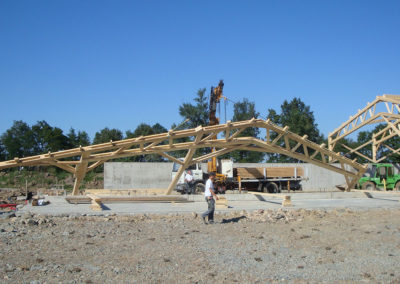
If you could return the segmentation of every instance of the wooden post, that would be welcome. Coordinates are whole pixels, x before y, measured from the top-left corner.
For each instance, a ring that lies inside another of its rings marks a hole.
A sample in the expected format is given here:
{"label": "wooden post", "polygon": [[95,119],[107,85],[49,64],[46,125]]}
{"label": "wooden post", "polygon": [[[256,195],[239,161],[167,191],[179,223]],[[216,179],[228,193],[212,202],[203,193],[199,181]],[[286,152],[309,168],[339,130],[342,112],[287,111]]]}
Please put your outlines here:
{"label": "wooden post", "polygon": [[377,144],[376,137],[373,138],[372,149],[372,159],[375,164],[377,161]]}
{"label": "wooden post", "polygon": [[291,200],[291,196],[287,195],[288,196],[284,196],[284,198],[282,202],[282,206],[284,207],[288,207],[292,206]]}
{"label": "wooden post", "polygon": [[239,189],[239,193],[241,193],[242,189],[241,181],[241,177],[239,175],[238,177],[238,181]]}
{"label": "wooden post", "polygon": [[[183,173],[185,169],[189,166],[192,160],[192,158],[195,152],[196,148],[192,147],[194,148],[189,149],[185,158],[183,165],[181,165],[176,175],[173,180],[170,184],[166,192],[166,195],[170,195],[173,190],[176,186],[180,177]],[[195,139],[194,144],[197,144],[200,140],[202,136],[201,134],[198,134]]]}
{"label": "wooden post", "polygon": [[80,185],[86,174],[88,166],[88,162],[85,158],[90,154],[83,153],[81,157],[80,162],[76,167],[75,172],[75,178],[73,190],[72,195],[78,195],[79,193],[79,189]]}

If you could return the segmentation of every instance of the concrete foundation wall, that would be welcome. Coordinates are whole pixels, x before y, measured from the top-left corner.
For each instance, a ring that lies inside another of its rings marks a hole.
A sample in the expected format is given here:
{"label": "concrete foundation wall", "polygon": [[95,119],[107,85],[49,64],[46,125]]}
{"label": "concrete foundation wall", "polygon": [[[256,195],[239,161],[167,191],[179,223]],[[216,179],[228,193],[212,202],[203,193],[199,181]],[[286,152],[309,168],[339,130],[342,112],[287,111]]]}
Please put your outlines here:
{"label": "concrete foundation wall", "polygon": [[151,163],[143,162],[139,163],[121,162],[109,162],[104,164],[104,189],[137,189],[160,188],[167,188],[171,180],[171,175],[173,163]]}
{"label": "concrete foundation wall", "polygon": [[[104,167],[104,189],[134,189],[157,188],[167,188],[171,180],[172,163],[138,163],[116,162],[107,162]],[[301,182],[304,191],[327,191],[335,189],[336,185],[345,184],[344,176],[335,172],[311,164],[287,163],[289,164],[279,163],[274,164],[268,163],[234,163],[234,167],[283,167],[292,166],[303,167],[306,180]],[[207,164],[202,165],[203,170],[207,170]]]}

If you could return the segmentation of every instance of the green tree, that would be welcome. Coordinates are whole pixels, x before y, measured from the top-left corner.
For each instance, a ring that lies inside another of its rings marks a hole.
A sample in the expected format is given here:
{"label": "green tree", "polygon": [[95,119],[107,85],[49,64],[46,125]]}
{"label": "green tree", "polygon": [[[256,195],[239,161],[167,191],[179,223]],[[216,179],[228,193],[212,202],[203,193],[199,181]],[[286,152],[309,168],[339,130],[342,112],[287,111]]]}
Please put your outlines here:
{"label": "green tree", "polygon": [[[179,113],[182,118],[190,120],[184,125],[187,128],[195,128],[199,126],[205,126],[209,125],[209,99],[206,95],[206,87],[198,90],[194,99],[194,104],[188,103],[183,103],[179,108]],[[206,154],[211,152],[211,149],[204,148],[196,150],[194,157]],[[185,151],[176,151],[173,155],[180,157],[184,156]],[[186,142],[190,140],[188,139],[182,138],[175,141],[178,142]],[[174,129],[178,126],[172,124],[172,129]]]}
{"label": "green tree", "polygon": [[5,132],[1,137],[1,142],[4,148],[6,155],[6,159],[12,159],[15,157],[23,157],[33,155],[34,151],[34,136],[31,127],[23,121],[14,121],[12,127]]}
{"label": "green tree", "polygon": [[[286,99],[281,106],[281,113],[279,114],[273,109],[268,109],[268,118],[274,123],[282,127],[288,126],[290,131],[295,133],[301,136],[308,135],[308,139],[314,142],[319,144],[324,141],[324,137],[320,133],[317,123],[315,121],[314,115],[309,106],[308,106],[299,98],[295,98],[289,102]],[[283,155],[277,154],[268,154],[269,158],[268,157],[269,162],[299,162],[295,159]],[[272,140],[278,135],[274,132],[271,136]],[[303,151],[301,147],[297,151]],[[291,145],[292,148],[295,145]],[[280,145],[283,146],[283,143]]]}
{"label": "green tree", "polygon": [[[258,118],[259,114],[255,108],[255,103],[251,102],[247,99],[243,99],[243,101],[240,101],[234,104],[234,113],[232,121],[237,121],[248,120],[253,118]],[[231,157],[233,158],[234,162],[252,163],[256,163],[261,162],[264,158],[265,153],[259,152],[238,150],[231,153]],[[254,127],[255,128],[248,128],[241,133],[238,137],[257,137],[258,139],[260,133],[259,129]]]}
{"label": "green tree", "polygon": [[121,140],[123,139],[123,135],[121,131],[117,129],[110,129],[107,127],[98,132],[96,132],[93,142],[93,144],[98,144],[103,143],[110,142],[110,140],[116,141]]}
{"label": "green tree", "polygon": [[133,132],[129,130],[127,131],[126,132],[126,138],[135,138],[137,137],[150,135],[154,134],[154,132],[153,128],[149,125],[145,123],[140,123]]}
{"label": "green tree", "polygon": [[205,94],[206,90],[205,88],[198,90],[195,99],[194,97],[195,104],[187,103],[183,103],[179,108],[179,114],[185,119],[189,119],[188,123],[185,125],[189,128],[194,128],[198,126],[207,126],[209,123],[209,113],[208,98]]}
{"label": "green tree", "polygon": [[32,127],[34,142],[34,154],[40,154],[45,153],[50,151],[53,152],[66,149],[70,147],[69,143],[69,139],[65,136],[60,128],[50,126],[46,121],[39,121],[34,125]]}
{"label": "green tree", "polygon": [[72,148],[76,148],[80,146],[86,146],[90,145],[90,141],[89,136],[86,131],[78,131],[78,133],[77,134],[74,128],[71,128],[67,136],[69,140],[69,144],[70,144]]}
{"label": "green tree", "polygon": [[153,125],[152,128],[154,132],[154,134],[157,134],[164,133],[168,132],[168,130],[160,124],[158,123],[157,123]]}
{"label": "green tree", "polygon": [[[174,157],[179,158],[185,157],[187,150],[179,150],[175,151],[172,151],[168,152],[168,154]],[[189,137],[184,137],[180,138],[174,139],[174,143],[183,143],[191,141]],[[170,129],[179,129],[178,125],[177,125],[174,123],[173,122]],[[205,152],[207,153],[211,152],[211,149],[200,149],[204,151],[201,152]],[[196,150],[194,157],[195,155],[195,157],[200,155],[200,151],[198,150]]]}
{"label": "green tree", "polygon": [[6,159],[6,155],[4,146],[1,141],[0,139],[0,161],[2,161]]}
{"label": "green tree", "polygon": [[[126,133],[126,137],[129,138],[134,138],[142,136],[146,136],[156,134],[167,132],[167,131],[168,130],[158,123],[157,123],[152,126],[149,125],[144,123],[140,123],[142,124],[138,125],[134,132],[132,132],[128,130]],[[166,161],[160,155],[154,154],[151,154],[147,155],[142,155],[134,156],[128,159],[129,161],[142,162],[159,162]]]}

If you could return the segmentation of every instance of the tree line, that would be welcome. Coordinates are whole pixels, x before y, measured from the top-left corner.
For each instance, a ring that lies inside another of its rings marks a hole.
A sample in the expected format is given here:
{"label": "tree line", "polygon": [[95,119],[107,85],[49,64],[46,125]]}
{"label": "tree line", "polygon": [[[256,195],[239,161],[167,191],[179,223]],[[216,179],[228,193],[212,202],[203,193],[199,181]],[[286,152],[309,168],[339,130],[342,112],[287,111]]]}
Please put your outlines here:
{"label": "tree line", "polygon": [[[124,133],[118,129],[105,127],[96,133],[92,141],[86,131],[76,131],[73,127],[65,134],[62,129],[50,125],[45,121],[39,121],[31,126],[22,121],[14,121],[13,125],[0,136],[0,160],[7,160],[16,157],[23,157],[68,149],[77,147],[114,141],[167,132],[167,128],[159,123],[152,125],[141,123],[133,131],[129,130]],[[300,98],[295,98],[290,101],[285,100],[282,104],[279,111],[272,109],[265,110],[269,119],[274,123],[282,127],[289,126],[289,130],[300,135],[307,135],[309,140],[319,144],[327,143],[327,139],[321,134],[310,106],[306,105]],[[192,102],[183,103],[179,108],[179,113],[182,119],[187,119],[187,123],[180,125],[175,124],[171,125],[170,129],[194,128],[200,125],[205,126],[209,125],[209,115],[208,98],[205,87],[198,90]],[[237,150],[224,156],[226,158],[231,158],[236,162],[298,162],[295,159],[274,153],[263,153]],[[256,109],[255,103],[245,98],[234,103],[232,121],[238,121],[259,118],[260,114]],[[353,148],[363,144],[370,139],[375,132],[383,128],[383,125],[379,125],[373,130],[360,132],[355,140],[349,138],[343,139],[343,143]],[[152,154],[121,159],[125,161],[152,162],[165,161],[162,156]],[[263,139],[258,128],[248,128],[240,136],[250,136]],[[399,138],[395,137],[386,143],[394,149],[400,148]],[[371,149],[367,148],[359,151],[369,157]],[[207,153],[210,149],[197,150],[197,156]],[[399,155],[393,155],[389,160],[396,163],[399,159]],[[338,146],[334,151],[347,152],[342,146]],[[175,153],[176,157],[182,155],[183,151]],[[357,155],[353,154],[348,157],[354,159]],[[361,157],[361,162],[366,162]]]}

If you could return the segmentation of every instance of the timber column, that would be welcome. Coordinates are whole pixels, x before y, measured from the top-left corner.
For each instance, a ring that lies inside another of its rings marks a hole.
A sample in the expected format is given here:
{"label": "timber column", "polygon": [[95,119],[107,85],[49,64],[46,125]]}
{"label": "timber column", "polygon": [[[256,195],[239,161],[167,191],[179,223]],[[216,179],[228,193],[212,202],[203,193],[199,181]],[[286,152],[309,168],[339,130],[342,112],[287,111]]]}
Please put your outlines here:
{"label": "timber column", "polygon": [[[80,159],[80,163],[75,167],[75,178],[73,190],[72,195],[78,195],[79,193],[79,188],[81,184],[81,183],[85,176],[88,170],[88,163],[87,158],[90,154],[91,153],[83,152]],[[80,150],[84,151],[83,149]]]}

